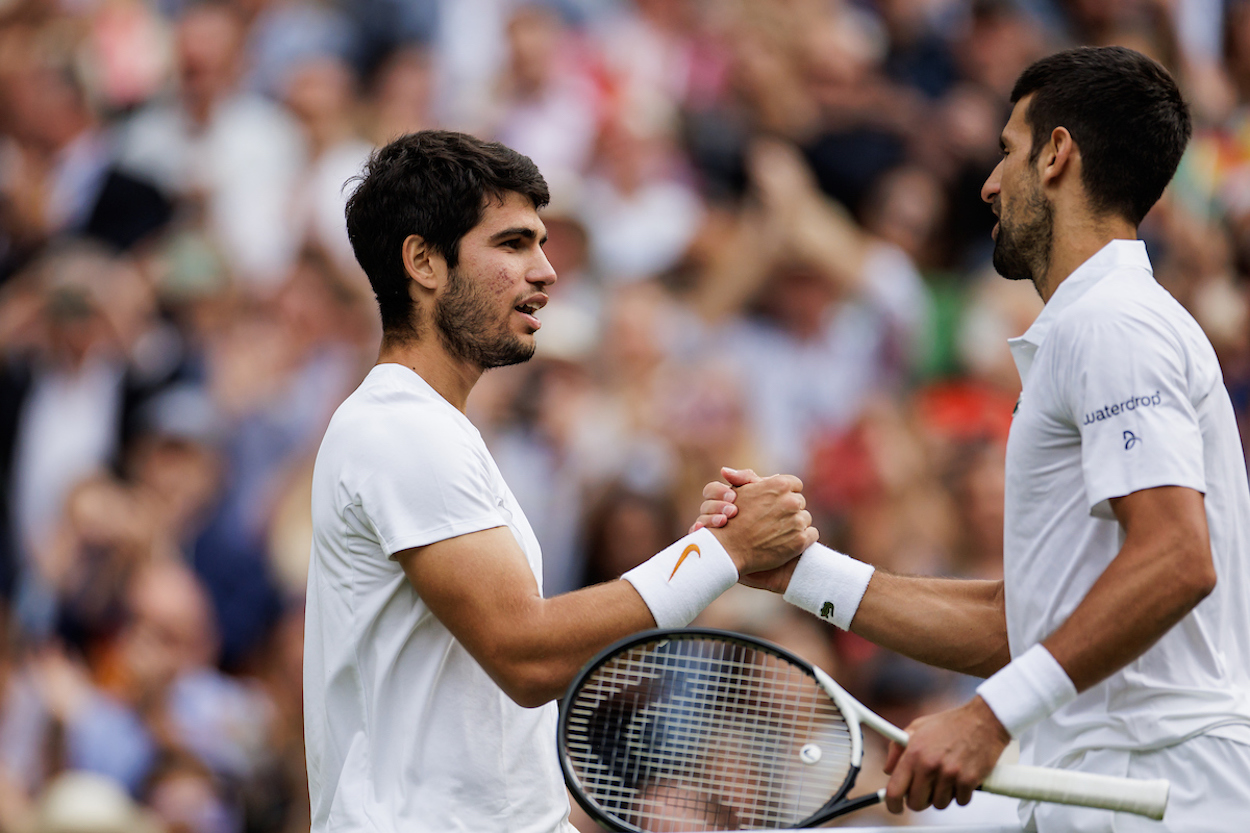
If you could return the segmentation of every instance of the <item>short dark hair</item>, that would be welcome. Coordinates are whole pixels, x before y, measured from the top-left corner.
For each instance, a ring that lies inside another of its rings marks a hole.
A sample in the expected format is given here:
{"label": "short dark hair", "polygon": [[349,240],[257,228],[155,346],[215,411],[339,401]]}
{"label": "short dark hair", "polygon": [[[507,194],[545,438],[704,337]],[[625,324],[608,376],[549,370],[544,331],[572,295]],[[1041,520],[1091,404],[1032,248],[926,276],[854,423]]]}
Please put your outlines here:
{"label": "short dark hair", "polygon": [[1030,160],[1034,162],[1056,127],[1066,127],[1082,156],[1082,182],[1097,212],[1119,214],[1137,226],[1156,202],[1174,174],[1192,132],[1190,112],[1176,84],[1165,68],[1146,56],[1121,46],[1074,48],[1048,56],[1029,66],[1019,77],[1010,97],[1013,104],[1031,94],[1026,119],[1033,132]]}
{"label": "short dark hair", "polygon": [[508,192],[521,193],[539,210],[549,202],[549,187],[531,159],[497,142],[487,142],[467,134],[440,130],[427,130],[405,135],[373,152],[346,207],[347,232],[356,257],[367,276],[378,301],[385,338],[406,340],[416,335],[407,275],[402,262],[402,243],[410,235],[417,234],[453,268],[457,265],[460,240],[482,220],[488,200],[502,201]]}

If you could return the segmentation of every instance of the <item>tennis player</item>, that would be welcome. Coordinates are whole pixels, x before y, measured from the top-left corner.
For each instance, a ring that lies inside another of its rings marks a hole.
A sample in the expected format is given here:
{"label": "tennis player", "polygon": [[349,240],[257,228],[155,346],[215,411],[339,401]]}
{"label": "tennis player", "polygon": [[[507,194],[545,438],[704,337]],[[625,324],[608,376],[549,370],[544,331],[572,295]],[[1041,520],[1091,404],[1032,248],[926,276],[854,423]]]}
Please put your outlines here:
{"label": "tennis player", "polygon": [[526,361],[534,352],[539,312],[556,277],[542,250],[547,234],[538,212],[548,201],[547,186],[531,160],[501,145],[457,133],[430,131],[405,136],[376,152],[347,207],[348,236],[378,298],[384,334],[377,364],[331,419],[316,460],[312,501],[314,538],[308,587],[304,681],[307,751],[313,831],[392,833],[424,831],[570,831],[568,801],[556,757],[556,699],[594,652],[634,630],[685,625],[742,574],[790,561],[816,539],[796,478],[778,475],[743,489],[737,499],[750,523],[690,534],[617,580],[548,600],[540,594],[541,556],[534,533],[465,411],[467,396],[485,369]]}
{"label": "tennis player", "polygon": [[[1155,62],[1126,48],[1080,48],[1046,57],[1024,71],[1013,90],[1014,109],[1001,136],[1003,157],[981,192],[998,217],[993,262],[1004,278],[1033,281],[1046,306],[1026,333],[1009,343],[1023,383],[1007,446],[1003,582],[895,577],[816,544],[793,565],[745,581],[786,593],[786,599],[891,649],[935,665],[986,677],[973,700],[960,707],[913,722],[908,748],[890,748],[887,802],[892,811],[966,803],[1012,737],[1020,739],[1023,763],[1171,782],[1170,805],[1162,824],[1132,816],[1049,804],[1021,806],[1025,827],[1047,833],[1082,831],[1245,831],[1250,823],[1250,490],[1234,415],[1214,351],[1198,324],[1156,281],[1137,228],[1174,174],[1191,132],[1189,113],[1172,78]],[[717,526],[733,515],[733,492],[709,483],[701,523]],[[732,486],[751,481],[751,474],[724,471]]]}

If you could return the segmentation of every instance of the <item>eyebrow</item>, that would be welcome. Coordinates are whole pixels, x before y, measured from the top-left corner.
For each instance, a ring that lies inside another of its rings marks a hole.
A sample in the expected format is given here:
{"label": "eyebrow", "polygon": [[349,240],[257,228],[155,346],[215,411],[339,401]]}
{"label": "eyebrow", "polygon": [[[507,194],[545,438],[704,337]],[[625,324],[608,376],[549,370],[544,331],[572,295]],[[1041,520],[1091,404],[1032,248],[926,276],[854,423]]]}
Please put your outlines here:
{"label": "eyebrow", "polygon": [[[533,240],[537,238],[537,233],[532,227],[513,227],[498,232],[489,238],[490,243],[500,242],[507,238],[519,236],[528,240]],[[548,235],[544,233],[542,237],[538,241],[540,245],[545,244],[548,239]]]}

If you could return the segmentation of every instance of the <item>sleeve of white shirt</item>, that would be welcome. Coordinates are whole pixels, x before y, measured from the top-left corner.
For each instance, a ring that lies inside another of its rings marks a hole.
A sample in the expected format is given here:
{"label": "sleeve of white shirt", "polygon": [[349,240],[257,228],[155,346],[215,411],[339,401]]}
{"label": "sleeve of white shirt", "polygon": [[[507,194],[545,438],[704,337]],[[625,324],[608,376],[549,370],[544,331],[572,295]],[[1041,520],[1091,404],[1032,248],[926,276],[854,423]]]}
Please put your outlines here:
{"label": "sleeve of white shirt", "polygon": [[384,448],[384,452],[374,456],[374,469],[365,479],[360,488],[362,507],[379,536],[383,550],[391,557],[403,550],[507,524],[494,497],[495,493],[483,449],[460,427],[450,421],[432,420],[418,432],[399,433],[373,438],[375,450]]}
{"label": "sleeve of white shirt", "polygon": [[1084,479],[1091,515],[1113,520],[1109,499],[1160,486],[1183,486],[1206,493],[1201,430],[1191,397],[1187,358],[1179,337],[1166,326],[1146,316],[1136,317],[1120,312],[1085,323],[1076,339],[1070,366],[1069,404],[1080,435]]}

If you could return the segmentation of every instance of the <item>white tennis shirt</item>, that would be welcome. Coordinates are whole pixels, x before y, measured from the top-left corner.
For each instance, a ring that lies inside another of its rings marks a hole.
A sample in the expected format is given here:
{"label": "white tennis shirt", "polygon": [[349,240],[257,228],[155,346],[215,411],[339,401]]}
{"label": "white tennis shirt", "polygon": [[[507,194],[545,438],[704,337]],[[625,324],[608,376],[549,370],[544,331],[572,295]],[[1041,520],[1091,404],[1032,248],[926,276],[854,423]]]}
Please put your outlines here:
{"label": "white tennis shirt", "polygon": [[1028,332],[1009,343],[1024,385],[1007,446],[1004,562],[1006,615],[1013,657],[1052,634],[1068,617],[1121,548],[1124,537],[1107,501],[1154,486],[1177,485],[1203,492],[1218,585],[1214,592],[1140,657],[1034,727],[1022,736],[1022,762],[1046,765],[1093,747],[1139,750],[1164,747],[1205,732],[1250,743],[1250,491],[1234,415],[1214,351],[1198,324],[1155,280],[1143,242],[1116,239],[1062,281]]}
{"label": "white tennis shirt", "polygon": [[317,457],[313,477],[313,541],[307,600],[304,674],[305,724],[313,832],[387,833],[520,831],[536,833],[567,829],[568,803],[556,756],[556,704],[526,710],[510,699],[427,608],[393,557],[396,552],[504,524],[513,532],[541,586],[541,555],[537,539],[474,426],[412,370],[398,364],[378,364],[332,417]]}

